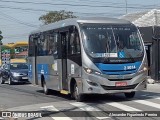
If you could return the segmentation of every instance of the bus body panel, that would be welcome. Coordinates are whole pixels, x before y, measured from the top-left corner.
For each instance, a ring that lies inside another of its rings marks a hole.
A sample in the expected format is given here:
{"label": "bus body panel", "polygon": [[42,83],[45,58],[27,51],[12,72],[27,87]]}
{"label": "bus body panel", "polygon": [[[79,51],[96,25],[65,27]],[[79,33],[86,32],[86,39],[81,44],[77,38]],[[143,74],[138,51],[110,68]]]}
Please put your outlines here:
{"label": "bus body panel", "polygon": [[37,58],[37,62],[38,72],[37,70],[38,74],[37,72],[38,76],[38,80],[40,84],[41,78],[41,76],[44,75],[44,77],[46,84],[49,89],[60,90],[61,86],[61,80],[60,82],[61,78],[59,77],[61,74],[61,64],[58,63],[61,62],[61,61],[57,59],[55,60],[53,56],[38,56]]}
{"label": "bus body panel", "polygon": [[36,67],[35,63],[36,65],[35,57],[28,57],[28,67],[29,65],[28,75],[29,81],[34,84],[38,84],[37,76],[35,75],[37,75],[36,72]]}

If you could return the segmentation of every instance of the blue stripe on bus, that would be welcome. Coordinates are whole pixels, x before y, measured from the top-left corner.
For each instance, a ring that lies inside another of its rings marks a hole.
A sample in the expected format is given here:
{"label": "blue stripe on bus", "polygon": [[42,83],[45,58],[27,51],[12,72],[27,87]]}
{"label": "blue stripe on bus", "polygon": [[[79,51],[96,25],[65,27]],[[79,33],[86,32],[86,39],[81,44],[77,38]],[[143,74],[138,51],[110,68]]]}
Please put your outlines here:
{"label": "blue stripe on bus", "polygon": [[118,75],[131,74],[137,72],[137,71],[139,68],[142,62],[134,62],[136,63],[132,63],[118,64],[110,64],[96,63],[95,64],[101,71],[103,74],[113,75],[117,75],[118,73]]}
{"label": "blue stripe on bus", "polygon": [[41,75],[42,73],[47,81],[48,78],[49,68],[48,64],[37,64],[37,70],[38,76],[38,80],[41,80]]}

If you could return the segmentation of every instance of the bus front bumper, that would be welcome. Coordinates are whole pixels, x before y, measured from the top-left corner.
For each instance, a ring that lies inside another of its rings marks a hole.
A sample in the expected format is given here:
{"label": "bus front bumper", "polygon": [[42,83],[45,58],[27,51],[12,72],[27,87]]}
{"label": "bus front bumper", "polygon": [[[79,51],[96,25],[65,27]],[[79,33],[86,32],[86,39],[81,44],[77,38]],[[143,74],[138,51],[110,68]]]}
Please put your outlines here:
{"label": "bus front bumper", "polygon": [[[131,78],[134,79],[129,81],[129,82],[127,81],[127,84],[127,85],[120,86],[116,86],[115,83],[120,81],[113,81],[115,82],[106,80],[104,80],[109,82],[106,84],[97,83],[91,82],[87,82],[91,80],[83,80],[83,86],[82,93],[87,94],[100,94],[115,93],[123,93],[135,91],[146,90],[147,88],[147,79],[146,77],[142,75],[143,76],[139,76],[139,79],[135,78],[137,79]],[[105,83],[102,79],[98,79],[104,82],[101,83]],[[122,82],[126,82],[126,81],[121,81]],[[109,83],[111,84],[108,84]]]}

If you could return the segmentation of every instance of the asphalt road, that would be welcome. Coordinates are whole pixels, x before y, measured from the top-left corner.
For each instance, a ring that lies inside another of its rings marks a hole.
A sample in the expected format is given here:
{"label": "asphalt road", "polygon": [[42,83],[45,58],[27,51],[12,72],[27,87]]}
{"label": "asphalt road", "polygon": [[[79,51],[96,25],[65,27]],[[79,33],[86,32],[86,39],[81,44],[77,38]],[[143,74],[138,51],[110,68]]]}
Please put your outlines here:
{"label": "asphalt road", "polygon": [[[160,84],[152,84],[148,85],[148,90],[145,91],[137,92],[135,98],[131,100],[125,98],[123,94],[109,95],[91,95],[87,96],[87,98],[85,102],[77,102],[73,100],[71,100],[68,96],[57,93],[59,92],[52,91],[50,95],[44,95],[41,87],[30,85],[32,84],[18,85],[12,85],[2,84],[4,85],[0,85],[0,110],[3,111],[15,111],[24,112],[21,115],[25,113],[25,111],[33,112],[35,111],[38,115],[43,114],[41,115],[46,117],[44,117],[38,116],[37,118],[31,117],[32,118],[25,117],[27,118],[19,118],[17,119],[27,120],[31,119],[32,120],[36,119],[45,120],[73,120],[71,119],[76,120],[75,119],[79,120],[88,119],[86,120],[95,119],[103,119],[112,120],[110,119],[119,120],[125,120],[131,119],[140,120],[142,119],[147,120],[154,119],[152,120],[160,119],[160,117],[155,117],[157,113],[158,114],[160,115]],[[129,117],[132,115],[138,115],[134,113],[131,112],[140,112],[141,114],[142,115],[147,114],[145,115],[151,115],[151,117]],[[122,117],[116,116],[119,115],[125,115],[128,117]],[[87,116],[94,116],[92,117],[85,117]],[[152,114],[149,114],[150,112],[151,111]],[[112,113],[116,115],[112,115]],[[159,111],[158,113],[156,112]],[[15,116],[17,115],[16,113]]]}

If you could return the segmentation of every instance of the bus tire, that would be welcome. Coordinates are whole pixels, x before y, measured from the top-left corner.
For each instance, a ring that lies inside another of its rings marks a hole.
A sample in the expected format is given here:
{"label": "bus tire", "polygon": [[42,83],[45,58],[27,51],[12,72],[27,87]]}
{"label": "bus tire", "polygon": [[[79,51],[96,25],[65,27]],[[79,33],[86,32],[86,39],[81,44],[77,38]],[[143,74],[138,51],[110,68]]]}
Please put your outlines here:
{"label": "bus tire", "polygon": [[124,93],[126,98],[133,98],[135,96],[135,92],[132,92],[128,93]]}
{"label": "bus tire", "polygon": [[43,91],[47,96],[49,93],[49,89],[47,87],[45,80],[43,80]]}
{"label": "bus tire", "polygon": [[73,98],[78,102],[82,102],[84,99],[84,95],[79,93],[79,90],[77,84],[75,82],[74,87],[73,95],[71,95],[75,97]]}

